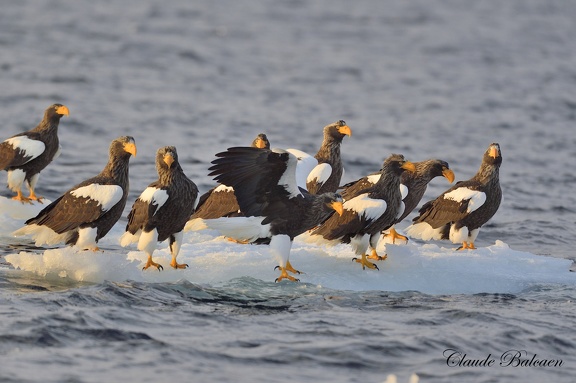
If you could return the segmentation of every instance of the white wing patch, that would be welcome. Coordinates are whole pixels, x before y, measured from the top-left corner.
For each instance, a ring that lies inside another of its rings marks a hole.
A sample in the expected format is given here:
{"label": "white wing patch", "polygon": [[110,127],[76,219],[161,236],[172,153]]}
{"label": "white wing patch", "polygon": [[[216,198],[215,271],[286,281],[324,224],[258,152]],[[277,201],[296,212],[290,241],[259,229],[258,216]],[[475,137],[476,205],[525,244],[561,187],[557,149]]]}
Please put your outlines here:
{"label": "white wing patch", "polygon": [[343,203],[343,208],[347,210],[351,210],[357,213],[360,217],[363,216],[367,218],[373,220],[381,216],[386,211],[387,205],[385,201],[380,199],[373,199],[368,197],[368,193],[364,193],[351,199]]}
{"label": "white wing patch", "polygon": [[296,181],[298,186],[306,190],[306,180],[309,174],[312,170],[318,163],[314,157],[309,154],[297,149],[286,149],[286,151],[292,154],[296,157],[298,161],[296,169]]}
{"label": "white wing patch", "polygon": [[213,192],[234,192],[234,191],[233,187],[224,185],[225,184],[220,184],[219,186],[215,188]]}
{"label": "white wing patch", "polygon": [[84,197],[98,202],[103,207],[101,207],[104,212],[109,210],[121,200],[123,193],[123,189],[117,185],[108,185],[93,184],[84,186],[72,191],[71,194],[76,197]]}
{"label": "white wing patch", "polygon": [[377,183],[381,177],[381,174],[372,174],[367,176],[368,181],[373,184],[373,185]]}
{"label": "white wing patch", "polygon": [[466,200],[470,200],[468,204],[467,213],[470,213],[476,210],[484,204],[486,200],[486,193],[474,190],[464,187],[460,187],[444,195],[444,198],[447,199],[453,200],[457,202],[462,202]]}
{"label": "white wing patch", "polygon": [[26,157],[30,156],[31,157],[27,162],[39,156],[44,152],[45,148],[45,144],[41,141],[31,139],[25,136],[19,136],[13,137],[4,141],[12,145],[14,149],[19,149],[23,152]]}
{"label": "white wing patch", "polygon": [[307,182],[316,182],[322,184],[326,182],[330,176],[332,172],[332,168],[328,163],[323,163],[317,165],[309,174],[307,178]]}
{"label": "white wing patch", "polygon": [[153,215],[155,215],[161,207],[165,204],[169,197],[167,191],[157,188],[151,187],[147,187],[140,195],[139,199],[149,204],[156,205],[156,209]]}

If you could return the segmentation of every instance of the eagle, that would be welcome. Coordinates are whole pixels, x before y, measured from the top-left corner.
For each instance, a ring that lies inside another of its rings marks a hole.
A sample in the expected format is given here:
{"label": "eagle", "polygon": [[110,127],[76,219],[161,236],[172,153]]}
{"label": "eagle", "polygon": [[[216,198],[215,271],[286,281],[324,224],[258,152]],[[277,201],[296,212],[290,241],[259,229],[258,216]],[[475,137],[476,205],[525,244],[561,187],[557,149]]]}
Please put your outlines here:
{"label": "eagle", "polygon": [[185,264],[180,264],[176,261],[182,242],[184,225],[193,212],[197,202],[199,193],[196,185],[185,174],[178,160],[177,149],[173,146],[166,146],[158,149],[156,153],[156,167],[159,179],[149,185],[135,201],[129,214],[125,232],[121,238],[121,245],[126,246],[131,243],[138,242],[138,250],[146,252],[148,258],[143,270],[154,267],[160,271],[164,266],[152,261],[152,255],[158,243],[168,239],[172,258],[170,265],[175,269],[182,269],[189,266]]}
{"label": "eagle", "polygon": [[279,259],[281,275],[275,280],[278,282],[284,279],[298,281],[287,272],[300,273],[290,265],[289,259],[292,243],[295,237],[321,224],[335,212],[342,213],[342,198],[339,194],[331,192],[315,195],[298,186],[296,182],[296,168],[298,160],[293,154],[281,149],[264,149],[249,147],[234,147],[216,154],[217,159],[213,160],[209,175],[222,184],[233,187],[242,213],[245,217],[234,217],[207,221],[209,226],[220,230],[226,236],[257,243],[268,243],[272,253]]}
{"label": "eagle", "polygon": [[[8,187],[17,194],[12,199],[29,203],[36,200],[41,204],[43,198],[35,195],[35,188],[41,171],[60,155],[60,146],[58,136],[58,128],[61,117],[69,115],[69,110],[64,104],[53,104],[46,109],[42,121],[32,130],[17,134],[0,143],[0,170],[7,170]],[[21,188],[25,181],[30,192],[28,197],[23,196]]]}
{"label": "eagle", "polygon": [[502,192],[499,179],[499,170],[503,159],[499,143],[491,143],[484,153],[480,167],[476,174],[469,180],[458,182],[435,199],[425,203],[419,211],[419,215],[413,219],[413,223],[405,230],[409,236],[423,240],[438,239],[448,239],[456,244],[462,244],[457,250],[470,249],[476,249],[474,243],[479,231],[480,227],[490,220],[498,210],[502,199]]}
{"label": "eagle", "polygon": [[127,199],[129,188],[129,160],[132,155],[136,156],[136,146],[133,136],[123,136],[112,141],[109,150],[109,159],[107,164],[99,174],[78,184],[66,192],[39,212],[37,216],[26,221],[26,226],[12,233],[16,236],[31,235],[37,246],[64,243],[81,249],[98,250],[97,242],[106,235],[122,215]]}

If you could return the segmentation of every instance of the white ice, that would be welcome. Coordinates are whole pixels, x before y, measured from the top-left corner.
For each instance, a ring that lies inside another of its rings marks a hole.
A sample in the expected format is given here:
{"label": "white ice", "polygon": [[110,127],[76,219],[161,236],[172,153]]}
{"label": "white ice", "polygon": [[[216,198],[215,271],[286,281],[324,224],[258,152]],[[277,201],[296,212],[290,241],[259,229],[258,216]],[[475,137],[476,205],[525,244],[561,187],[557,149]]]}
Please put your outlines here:
{"label": "white ice", "polygon": [[[504,242],[498,241],[488,247],[457,252],[450,242],[438,242],[421,245],[411,241],[407,244],[386,245],[387,260],[378,262],[379,271],[364,269],[350,260],[355,256],[349,245],[326,246],[306,243],[297,237],[293,244],[290,257],[291,265],[305,273],[297,276],[302,283],[312,284],[321,288],[360,291],[376,290],[387,291],[418,291],[430,294],[515,293],[536,285],[576,285],[576,273],[570,272],[571,260],[533,254],[512,249]],[[178,261],[190,265],[187,270],[174,270],[169,265],[171,258],[167,242],[161,243],[153,259],[164,266],[164,271],[141,270],[146,260],[146,254],[133,248],[124,249],[119,246],[119,239],[123,232],[123,224],[117,224],[99,244],[102,252],[81,251],[67,246],[38,252],[24,251],[6,255],[4,260],[11,265],[0,266],[0,273],[34,273],[37,277],[53,280],[99,283],[105,280],[119,282],[128,280],[148,282],[176,282],[184,279],[198,284],[219,285],[236,278],[247,276],[271,283],[280,275],[274,268],[278,263],[266,245],[244,245],[231,242],[212,229],[185,233]],[[23,240],[10,238],[11,231],[22,226],[25,220],[38,212],[44,205],[25,205],[0,196],[0,240],[5,243],[20,242]],[[382,242],[378,250],[383,253]],[[295,282],[283,281],[279,285]]]}

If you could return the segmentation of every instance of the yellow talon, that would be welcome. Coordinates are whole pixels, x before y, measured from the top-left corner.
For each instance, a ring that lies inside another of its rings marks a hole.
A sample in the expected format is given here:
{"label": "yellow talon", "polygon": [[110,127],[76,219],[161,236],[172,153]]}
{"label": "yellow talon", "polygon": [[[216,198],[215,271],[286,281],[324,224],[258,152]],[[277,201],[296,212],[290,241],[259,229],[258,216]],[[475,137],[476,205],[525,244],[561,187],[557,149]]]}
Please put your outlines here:
{"label": "yellow talon", "polygon": [[17,191],[17,195],[11,198],[14,200],[20,201],[22,204],[27,203],[32,204],[31,199],[23,196],[21,190]]}
{"label": "yellow talon", "polygon": [[294,269],[290,262],[291,261],[287,261],[285,269],[290,272],[296,274],[300,274],[302,273],[298,270]]}
{"label": "yellow talon", "polygon": [[387,259],[387,255],[385,253],[384,256],[380,256],[378,255],[376,250],[374,249],[372,249],[371,255],[370,255],[365,258],[370,259],[377,260],[379,261]]}
{"label": "yellow talon", "polygon": [[473,242],[469,242],[463,241],[462,245],[458,248],[457,247],[457,251],[462,250],[468,249],[472,250],[477,249],[474,244]]}
{"label": "yellow talon", "polygon": [[185,269],[190,266],[187,264],[179,264],[176,262],[176,258],[173,257],[171,262],[170,265],[172,268],[177,269]]}
{"label": "yellow talon", "polygon": [[405,236],[400,234],[396,231],[394,227],[392,227],[389,231],[389,232],[384,234],[385,237],[391,237],[392,239],[392,244],[395,244],[396,239],[400,239],[407,242],[408,240],[409,239]]}
{"label": "yellow talon", "polygon": [[367,260],[366,254],[362,254],[362,256],[359,260],[359,258],[353,258],[353,261],[357,262],[361,264],[363,269],[364,269],[367,267],[371,269],[377,269],[379,270],[378,266],[372,263]]}
{"label": "yellow talon", "polygon": [[163,270],[163,266],[159,264],[152,261],[152,257],[148,255],[148,259],[146,264],[143,268],[142,270],[145,270],[149,268],[150,267],[156,267],[158,271],[159,271]]}
{"label": "yellow talon", "polygon": [[284,279],[287,279],[294,282],[298,282],[300,280],[290,275],[289,275],[287,271],[287,268],[279,267],[281,269],[281,273],[279,277],[275,280],[275,282],[279,282]]}

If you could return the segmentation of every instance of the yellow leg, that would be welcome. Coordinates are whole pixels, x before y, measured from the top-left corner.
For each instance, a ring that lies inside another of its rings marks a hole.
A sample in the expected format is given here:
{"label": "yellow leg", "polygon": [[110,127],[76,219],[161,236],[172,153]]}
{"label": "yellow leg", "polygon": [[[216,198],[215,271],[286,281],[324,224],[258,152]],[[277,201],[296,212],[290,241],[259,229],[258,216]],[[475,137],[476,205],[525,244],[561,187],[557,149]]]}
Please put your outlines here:
{"label": "yellow leg", "polygon": [[279,277],[275,280],[275,282],[279,282],[284,279],[287,279],[294,282],[298,282],[300,280],[290,275],[289,275],[287,271],[287,268],[283,268],[279,266],[278,267],[281,271],[281,273]]}
{"label": "yellow leg", "polygon": [[30,191],[30,194],[28,198],[30,200],[34,200],[40,203],[41,204],[43,204],[42,199],[45,197],[41,197],[36,195],[34,190],[32,188]]}
{"label": "yellow leg", "polygon": [[178,264],[175,257],[173,257],[171,262],[170,264],[172,268],[177,269],[185,269],[190,266],[187,264]]}
{"label": "yellow leg", "polygon": [[144,266],[142,270],[145,270],[152,266],[152,267],[156,267],[158,271],[159,271],[163,270],[163,266],[159,264],[152,261],[152,256],[150,255],[149,254],[148,259],[146,265]]}
{"label": "yellow leg", "polygon": [[361,264],[363,269],[364,269],[367,267],[371,269],[377,269],[379,270],[378,266],[372,263],[367,260],[366,254],[362,254],[362,256],[359,260],[359,258],[353,258],[353,261],[355,261]]}
{"label": "yellow leg", "polygon": [[456,249],[459,250],[469,249],[472,250],[477,249],[474,244],[474,242],[469,242],[463,241],[462,245],[458,248]]}
{"label": "yellow leg", "polygon": [[372,249],[371,253],[372,254],[366,257],[368,259],[378,260],[379,261],[387,259],[387,255],[381,256],[378,255],[376,250],[374,249]]}
{"label": "yellow leg", "polygon": [[290,262],[291,261],[287,261],[286,268],[286,270],[292,273],[296,274],[300,274],[302,273],[298,270],[294,269]]}
{"label": "yellow leg", "polygon": [[251,242],[248,240],[240,240],[232,238],[228,238],[229,241],[232,242],[240,244],[248,244]]}
{"label": "yellow leg", "polygon": [[14,200],[20,201],[22,203],[27,203],[32,204],[30,198],[26,197],[23,196],[21,190],[17,190],[17,195],[11,198]]}
{"label": "yellow leg", "polygon": [[388,233],[384,234],[384,236],[393,238],[392,239],[392,244],[395,244],[396,239],[400,239],[406,242],[408,241],[408,238],[405,236],[400,234],[396,231],[394,227],[391,227]]}

